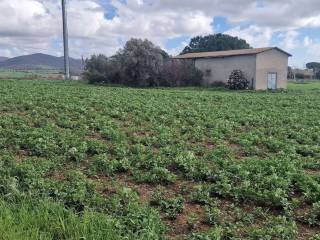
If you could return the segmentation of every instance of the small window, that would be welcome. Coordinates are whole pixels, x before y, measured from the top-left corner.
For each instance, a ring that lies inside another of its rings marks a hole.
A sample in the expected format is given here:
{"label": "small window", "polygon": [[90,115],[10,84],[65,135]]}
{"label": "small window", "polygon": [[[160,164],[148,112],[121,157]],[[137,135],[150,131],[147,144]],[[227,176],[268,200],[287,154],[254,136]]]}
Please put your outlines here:
{"label": "small window", "polygon": [[206,78],[207,77],[211,76],[211,69],[207,69],[205,73]]}

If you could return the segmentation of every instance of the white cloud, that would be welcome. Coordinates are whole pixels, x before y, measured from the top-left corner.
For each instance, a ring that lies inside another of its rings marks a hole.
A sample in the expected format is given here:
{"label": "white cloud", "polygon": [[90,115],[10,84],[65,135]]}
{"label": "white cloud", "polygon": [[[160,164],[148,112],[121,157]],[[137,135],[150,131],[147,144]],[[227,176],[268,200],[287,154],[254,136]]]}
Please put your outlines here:
{"label": "white cloud", "polygon": [[100,28],[104,25],[105,21],[104,12],[103,8],[95,2],[89,0],[81,1],[77,1],[73,0],[69,2],[68,13],[68,19],[70,35],[74,37],[85,38],[89,38],[96,35]]}
{"label": "white cloud", "polygon": [[252,25],[246,28],[236,27],[227,31],[226,33],[230,35],[239,37],[246,40],[248,43],[254,47],[263,47],[270,46],[270,42],[273,33],[271,29],[267,27],[259,27],[255,25]]}
{"label": "white cloud", "polygon": [[311,60],[309,61],[319,61],[320,59],[320,42],[314,40],[308,36],[307,35],[304,39],[304,45],[306,49],[307,54]]}
{"label": "white cloud", "polygon": [[[227,33],[238,36],[247,40],[254,47],[270,46],[272,37],[281,34],[282,46],[287,49],[293,49],[300,45],[297,39],[300,28],[320,29],[320,7],[319,0],[288,0],[260,0],[259,4],[254,0],[182,0],[68,0],[68,7],[70,38],[70,48],[73,55],[78,56],[101,52],[109,55],[115,52],[125,41],[131,37],[148,38],[164,48],[167,40],[185,36],[189,37],[214,33],[213,20],[215,16],[224,16],[233,27]],[[40,51],[57,55],[62,53],[61,40],[62,36],[61,29],[61,17],[60,0],[0,0],[0,53],[9,56]],[[115,18],[110,19],[105,18],[106,10],[103,6],[107,3],[111,4],[116,10]],[[302,44],[318,47],[315,42],[305,37]],[[173,53],[177,52],[184,47],[182,45],[169,51]]]}
{"label": "white cloud", "polygon": [[299,34],[298,32],[294,30],[291,30],[284,33],[279,34],[279,37],[283,39],[281,43],[280,44],[283,48],[287,50],[291,50],[299,46],[300,44],[298,39],[296,38],[300,35]]}
{"label": "white cloud", "polygon": [[308,47],[312,45],[313,44],[313,40],[308,36],[305,36],[303,42],[304,47]]}
{"label": "white cloud", "polygon": [[54,20],[51,15],[47,14],[45,6],[39,2],[35,0],[2,0],[0,3],[0,13],[1,11],[0,20],[0,34],[4,36],[36,36],[41,37],[42,33],[48,34],[52,34],[55,30],[53,25],[51,24]]}
{"label": "white cloud", "polygon": [[319,42],[317,43],[312,44],[308,47],[308,51],[307,51],[309,55],[315,59],[317,59],[319,62],[320,56],[320,44]]}

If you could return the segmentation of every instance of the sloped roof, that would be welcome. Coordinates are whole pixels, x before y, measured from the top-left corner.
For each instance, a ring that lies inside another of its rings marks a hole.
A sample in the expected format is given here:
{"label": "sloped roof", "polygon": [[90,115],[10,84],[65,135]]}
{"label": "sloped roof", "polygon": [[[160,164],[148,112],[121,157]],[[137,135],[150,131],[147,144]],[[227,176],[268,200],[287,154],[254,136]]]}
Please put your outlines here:
{"label": "sloped roof", "polygon": [[189,53],[176,56],[174,59],[186,59],[205,58],[213,58],[226,57],[235,56],[250,55],[254,55],[267,51],[274,49],[275,49],[289,56],[293,56],[292,55],[276,47],[268,47],[266,48],[259,48],[245,49],[235,50],[221,51],[207,52]]}

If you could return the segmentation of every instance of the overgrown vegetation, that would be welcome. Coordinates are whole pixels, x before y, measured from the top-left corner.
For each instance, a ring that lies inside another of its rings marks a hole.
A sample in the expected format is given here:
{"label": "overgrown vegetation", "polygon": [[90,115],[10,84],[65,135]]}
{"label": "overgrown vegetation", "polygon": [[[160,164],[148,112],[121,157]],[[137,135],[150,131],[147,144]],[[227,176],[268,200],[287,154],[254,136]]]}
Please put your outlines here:
{"label": "overgrown vegetation", "polygon": [[182,89],[138,89],[94,86],[72,82],[18,81],[0,81],[0,239],[214,239],[319,239],[320,214],[320,128],[319,83],[294,85],[293,90],[274,92],[241,92]]}
{"label": "overgrown vegetation", "polygon": [[[134,87],[170,87],[193,86],[199,86],[203,85],[203,73],[195,67],[193,60],[179,60],[170,58],[166,52],[148,40],[132,39],[125,44],[124,48],[119,50],[114,56],[108,57],[101,55],[93,55],[90,59],[86,59],[86,63],[84,77],[92,84],[112,84],[129,86]],[[216,35],[199,36],[192,39],[189,45],[184,49],[182,53],[229,50],[251,48],[249,44],[244,40],[224,34],[214,34]],[[246,89],[249,83],[243,79],[238,79],[242,73],[239,69],[238,72],[232,73],[235,79],[230,79],[229,88],[234,89]],[[212,84],[225,87],[224,83],[219,82]]]}
{"label": "overgrown vegetation", "polygon": [[153,87],[164,86],[168,87],[183,86],[197,86],[201,84],[202,80],[202,75],[200,71],[195,68],[193,64],[187,61],[174,62],[169,59],[169,55],[163,50],[156,46],[151,42],[147,40],[131,39],[125,45],[123,49],[119,50],[117,54],[109,58],[103,55],[93,56],[90,59],[86,60],[86,68],[85,76],[88,81],[93,84],[97,83],[104,84],[118,84],[135,87]]}

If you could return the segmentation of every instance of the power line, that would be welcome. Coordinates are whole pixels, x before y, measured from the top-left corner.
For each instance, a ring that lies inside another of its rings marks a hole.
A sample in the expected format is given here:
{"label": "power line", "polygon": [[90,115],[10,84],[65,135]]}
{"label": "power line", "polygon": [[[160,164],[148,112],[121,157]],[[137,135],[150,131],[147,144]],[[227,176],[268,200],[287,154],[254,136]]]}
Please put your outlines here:
{"label": "power line", "polygon": [[65,77],[66,79],[70,79],[70,71],[69,54],[68,37],[68,32],[67,15],[66,4],[66,0],[62,0],[62,10],[63,28],[63,33],[64,51],[64,57],[65,73]]}

